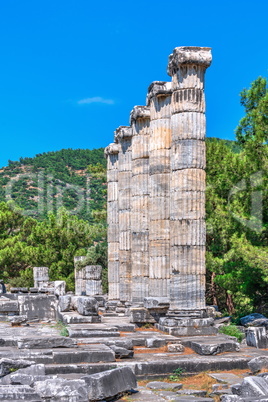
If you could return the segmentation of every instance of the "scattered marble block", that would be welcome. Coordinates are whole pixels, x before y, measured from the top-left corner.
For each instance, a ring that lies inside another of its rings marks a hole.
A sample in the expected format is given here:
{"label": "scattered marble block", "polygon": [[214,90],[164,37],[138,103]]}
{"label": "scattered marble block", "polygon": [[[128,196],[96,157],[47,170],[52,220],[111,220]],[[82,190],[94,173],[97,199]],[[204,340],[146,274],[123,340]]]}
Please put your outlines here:
{"label": "scattered marble block", "polygon": [[24,337],[20,339],[17,340],[18,348],[21,349],[38,349],[59,348],[73,348],[77,346],[77,342],[73,339],[71,339],[67,337],[62,336],[56,337],[50,337],[44,336],[42,337],[34,337],[28,338]]}
{"label": "scattered marble block", "polygon": [[104,400],[115,396],[120,393],[125,392],[133,388],[136,388],[137,386],[136,378],[132,370],[128,367],[124,367],[120,368],[115,369],[81,377],[81,380],[85,381],[88,387],[88,400]]}
{"label": "scattered marble block", "polygon": [[130,322],[133,323],[141,324],[150,323],[154,323],[156,322],[154,318],[146,308],[140,307],[136,308],[134,307],[129,309],[130,315]]}
{"label": "scattered marble block", "polygon": [[0,400],[5,401],[18,401],[22,400],[27,401],[41,402],[42,401],[40,395],[31,387],[27,385],[0,385]]}
{"label": "scattered marble block", "polygon": [[96,299],[92,297],[82,296],[77,298],[77,312],[83,316],[98,315],[98,303]]}
{"label": "scattered marble block", "polygon": [[146,387],[150,389],[156,390],[167,389],[179,390],[182,388],[183,384],[179,383],[174,384],[165,382],[158,381],[155,381],[147,383]]}
{"label": "scattered marble block", "polygon": [[248,366],[252,373],[254,374],[258,372],[262,369],[265,368],[267,369],[268,367],[268,357],[266,356],[259,356],[253,359],[248,362]]}
{"label": "scattered marble block", "polygon": [[54,294],[57,296],[61,296],[65,295],[66,291],[66,282],[64,281],[55,281],[54,284]]}
{"label": "scattered marble block", "polygon": [[48,379],[44,381],[39,381],[35,382],[34,387],[35,391],[42,397],[42,400],[65,401],[87,401],[87,392],[88,394],[87,387],[85,381],[78,379],[73,380],[60,378],[53,379]]}
{"label": "scattered marble block", "polygon": [[185,348],[182,344],[178,343],[173,343],[175,344],[170,344],[167,346],[168,350],[168,352],[173,353],[180,353],[184,352]]}
{"label": "scattered marble block", "polygon": [[268,346],[268,341],[266,329],[265,327],[248,327],[247,331],[246,332],[246,342],[248,346],[252,346],[261,349],[266,349]]}
{"label": "scattered marble block", "polygon": [[148,348],[158,348],[166,345],[166,340],[161,338],[151,337],[153,338],[149,338],[145,339],[145,346]]}

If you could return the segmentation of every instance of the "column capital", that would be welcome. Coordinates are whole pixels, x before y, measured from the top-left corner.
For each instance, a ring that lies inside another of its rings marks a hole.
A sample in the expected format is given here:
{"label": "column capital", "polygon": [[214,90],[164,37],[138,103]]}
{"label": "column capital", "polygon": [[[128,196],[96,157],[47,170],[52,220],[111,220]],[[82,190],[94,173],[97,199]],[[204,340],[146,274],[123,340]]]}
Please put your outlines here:
{"label": "column capital", "polygon": [[174,76],[178,70],[182,65],[195,65],[203,67],[204,70],[210,66],[212,60],[211,49],[210,47],[191,47],[181,46],[183,47],[178,47],[174,49],[172,54],[169,57],[168,66],[167,71],[169,76]]}
{"label": "column capital", "polygon": [[159,81],[153,81],[148,88],[147,98],[146,101],[147,105],[149,105],[152,98],[155,97],[162,96],[167,95],[165,96],[171,95],[172,91],[172,84],[171,82]]}
{"label": "column capital", "polygon": [[119,152],[119,145],[115,143],[113,143],[109,144],[104,150],[104,152],[106,159],[109,155],[114,154],[118,154]]}
{"label": "column capital", "polygon": [[140,106],[135,106],[134,107],[130,113],[130,123],[131,125],[137,121],[139,119],[141,120],[150,119],[150,111],[149,107],[145,106]]}
{"label": "column capital", "polygon": [[114,135],[115,133],[115,142],[117,143],[122,140],[124,139],[128,139],[132,138],[133,134],[132,128],[129,126],[120,126],[115,130]]}

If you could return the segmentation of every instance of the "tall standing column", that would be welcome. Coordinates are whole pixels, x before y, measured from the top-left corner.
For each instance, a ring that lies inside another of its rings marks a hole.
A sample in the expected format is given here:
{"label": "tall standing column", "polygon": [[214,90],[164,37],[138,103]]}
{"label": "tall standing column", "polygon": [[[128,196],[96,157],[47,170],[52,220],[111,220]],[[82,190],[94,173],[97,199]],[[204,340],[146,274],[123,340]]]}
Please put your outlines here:
{"label": "tall standing column", "polygon": [[119,300],[119,219],[118,196],[118,163],[119,145],[114,143],[105,148],[105,155],[107,159],[107,181],[108,185],[107,204],[107,221],[108,227],[107,231],[108,251],[108,271],[109,293],[109,300]]}
{"label": "tall standing column", "polygon": [[149,164],[149,186],[150,190],[149,211],[149,296],[154,297],[165,296],[169,296],[170,266],[170,172],[170,158],[171,136],[170,120],[171,114],[171,82],[168,83],[156,81],[151,84],[148,90],[148,94],[147,101],[150,108],[151,123],[150,124],[150,136],[149,149],[150,153]]}
{"label": "tall standing column", "polygon": [[131,222],[132,246],[131,254],[132,270],[132,303],[143,303],[144,297],[148,297],[149,261],[149,196],[148,177],[149,171],[149,145],[150,123],[150,111],[148,107],[144,106],[135,106],[131,112],[130,118],[133,131],[132,146],[132,199]]}
{"label": "tall standing column", "polygon": [[211,49],[202,47],[177,47],[169,59],[168,73],[172,78],[173,91],[172,96],[172,105],[171,128],[172,133],[171,150],[171,190],[170,194],[171,216],[170,226],[171,236],[171,269],[170,292],[170,312],[179,315],[185,315],[189,317],[202,317],[202,312],[205,308],[205,168],[205,117],[204,80],[205,70],[211,63]]}
{"label": "tall standing column", "polygon": [[119,217],[119,297],[121,302],[131,301],[131,286],[132,282],[131,267],[131,226],[130,222],[131,214],[131,199],[132,177],[132,127],[120,126],[115,133],[115,142],[119,144],[118,167],[118,195]]}

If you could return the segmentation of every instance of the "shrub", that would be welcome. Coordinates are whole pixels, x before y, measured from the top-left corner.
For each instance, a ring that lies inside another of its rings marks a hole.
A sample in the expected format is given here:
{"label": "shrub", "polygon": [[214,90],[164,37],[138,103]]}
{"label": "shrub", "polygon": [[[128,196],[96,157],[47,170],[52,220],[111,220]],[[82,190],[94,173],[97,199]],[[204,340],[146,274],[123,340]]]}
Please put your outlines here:
{"label": "shrub", "polygon": [[244,333],[239,330],[236,325],[230,324],[231,325],[222,326],[219,330],[219,332],[224,334],[227,335],[232,336],[237,338],[238,342],[241,342],[244,337]]}

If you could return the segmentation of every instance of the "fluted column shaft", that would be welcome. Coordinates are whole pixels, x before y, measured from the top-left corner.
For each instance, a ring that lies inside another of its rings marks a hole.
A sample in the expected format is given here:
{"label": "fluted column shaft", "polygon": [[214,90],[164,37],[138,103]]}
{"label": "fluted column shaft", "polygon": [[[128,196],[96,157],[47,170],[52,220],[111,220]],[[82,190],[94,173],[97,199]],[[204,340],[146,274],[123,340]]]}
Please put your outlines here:
{"label": "fluted column shaft", "polygon": [[107,184],[108,188],[107,195],[107,222],[108,226],[107,230],[108,252],[108,272],[109,292],[108,294],[109,300],[119,300],[119,219],[118,196],[118,163],[119,145],[112,142],[105,150],[105,155],[107,159]]}
{"label": "fluted column shaft", "polygon": [[204,74],[211,61],[210,48],[182,47],[174,50],[169,62],[169,73],[172,77],[172,83],[173,87],[172,100],[171,130],[172,134],[171,147],[171,177],[170,200],[171,266],[170,293],[170,311],[199,311],[205,308],[205,165],[205,121]]}
{"label": "fluted column shaft", "polygon": [[131,198],[132,176],[132,131],[131,127],[121,126],[115,131],[115,142],[117,142],[119,146],[118,165],[118,186],[119,230],[119,297],[121,302],[130,301],[131,299],[131,284],[132,280],[131,259],[131,226],[130,222],[131,218]]}
{"label": "fluted column shaft", "polygon": [[170,266],[170,207],[169,203],[170,197],[170,157],[171,135],[170,121],[171,111],[171,83],[162,82],[156,81],[151,84],[148,90],[148,95],[147,99],[150,110],[151,121],[150,126],[150,135],[149,150],[150,154],[149,163],[149,188],[150,192],[149,207],[149,296],[155,297],[164,296],[169,296]]}
{"label": "fluted column shaft", "polygon": [[150,112],[148,107],[144,106],[135,106],[130,114],[133,133],[132,144],[132,201],[131,220],[132,250],[131,254],[132,268],[132,303],[143,302],[144,298],[148,296],[149,264],[149,191],[148,183],[149,169],[149,145],[150,123]]}

